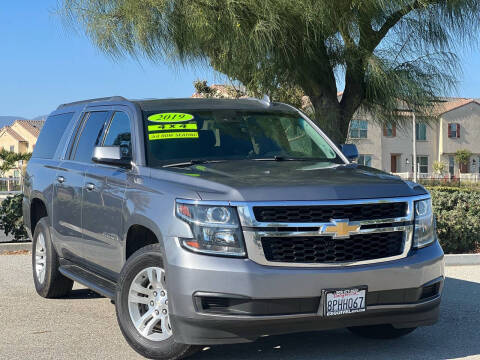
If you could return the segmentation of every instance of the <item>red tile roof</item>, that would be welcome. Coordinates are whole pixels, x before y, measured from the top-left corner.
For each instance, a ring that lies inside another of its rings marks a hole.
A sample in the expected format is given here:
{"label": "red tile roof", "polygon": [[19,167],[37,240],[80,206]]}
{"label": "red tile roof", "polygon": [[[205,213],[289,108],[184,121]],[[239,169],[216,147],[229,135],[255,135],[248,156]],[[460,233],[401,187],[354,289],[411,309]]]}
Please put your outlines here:
{"label": "red tile roof", "polygon": [[43,126],[44,122],[45,121],[39,120],[16,120],[15,123],[17,123],[30,132],[33,136],[38,137]]}
{"label": "red tile roof", "polygon": [[475,103],[480,104],[478,100],[470,98],[448,98],[444,101],[440,102],[435,106],[434,113],[439,116],[448,112],[456,109],[471,103]]}
{"label": "red tile roof", "polygon": [[22,137],[9,126],[6,126],[0,131],[8,133],[10,135],[15,139],[18,141],[26,142],[26,140]]}

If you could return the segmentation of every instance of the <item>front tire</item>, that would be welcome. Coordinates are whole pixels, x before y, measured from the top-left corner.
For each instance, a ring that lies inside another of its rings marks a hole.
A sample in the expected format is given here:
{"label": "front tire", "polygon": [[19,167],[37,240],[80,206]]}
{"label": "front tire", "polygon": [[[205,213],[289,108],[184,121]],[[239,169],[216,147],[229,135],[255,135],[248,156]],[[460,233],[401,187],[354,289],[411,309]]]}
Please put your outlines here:
{"label": "front tire", "polygon": [[62,275],[59,271],[59,259],[51,240],[51,236],[48,224],[48,216],[40,219],[35,227],[32,244],[32,263],[33,277],[36,290],[39,295],[45,298],[56,298],[66,296],[71,290],[73,286],[73,281]]}
{"label": "front tire", "polygon": [[169,308],[165,269],[160,244],[155,244],[144,247],[131,256],[123,267],[118,284],[115,301],[117,318],[121,330],[126,340],[133,349],[143,356],[151,359],[174,360],[183,358],[195,352],[199,347],[175,342],[169,319]]}
{"label": "front tire", "polygon": [[351,332],[362,337],[376,339],[392,339],[402,337],[412,332],[417,328],[395,328],[389,324],[382,324],[384,325],[361,326],[348,328]]}

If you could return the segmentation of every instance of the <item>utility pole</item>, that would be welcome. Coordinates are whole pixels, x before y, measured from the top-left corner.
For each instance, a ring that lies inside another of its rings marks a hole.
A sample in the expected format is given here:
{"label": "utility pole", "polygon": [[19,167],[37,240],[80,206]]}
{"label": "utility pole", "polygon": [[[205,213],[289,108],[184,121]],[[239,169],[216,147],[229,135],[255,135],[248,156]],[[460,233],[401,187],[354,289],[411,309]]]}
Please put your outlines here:
{"label": "utility pole", "polygon": [[414,182],[417,182],[418,178],[417,173],[417,168],[416,149],[416,120],[415,113],[416,112],[412,111],[412,123],[413,143],[413,157],[412,161],[413,165],[413,178]]}

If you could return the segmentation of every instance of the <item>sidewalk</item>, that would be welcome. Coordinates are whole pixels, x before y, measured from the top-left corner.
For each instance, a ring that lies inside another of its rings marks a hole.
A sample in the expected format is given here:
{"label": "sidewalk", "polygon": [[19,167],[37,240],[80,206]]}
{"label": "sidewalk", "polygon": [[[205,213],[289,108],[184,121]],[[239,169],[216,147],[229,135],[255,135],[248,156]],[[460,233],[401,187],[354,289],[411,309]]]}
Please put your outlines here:
{"label": "sidewalk", "polygon": [[3,230],[0,230],[0,243],[5,242],[9,242],[13,240],[13,237],[9,236],[8,237],[4,234]]}

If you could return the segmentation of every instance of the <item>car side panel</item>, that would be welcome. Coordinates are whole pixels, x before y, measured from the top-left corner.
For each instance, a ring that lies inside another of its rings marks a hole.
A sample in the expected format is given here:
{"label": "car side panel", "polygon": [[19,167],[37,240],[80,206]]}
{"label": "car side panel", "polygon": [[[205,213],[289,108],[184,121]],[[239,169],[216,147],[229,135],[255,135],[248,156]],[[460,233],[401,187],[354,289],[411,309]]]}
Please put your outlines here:
{"label": "car side panel", "polygon": [[[60,164],[56,172],[56,176],[52,181],[54,185],[52,220],[52,237],[57,245],[57,250],[60,256],[80,264],[83,262],[82,227],[82,218],[81,210],[85,171],[85,165],[77,162],[69,161],[65,161]],[[57,177],[63,177],[64,182],[58,182]]]}
{"label": "car side panel", "polygon": [[53,186],[55,179],[55,175],[59,164],[59,160],[54,160],[38,159],[32,158],[28,164],[24,180],[24,188],[23,209],[24,223],[31,238],[33,231],[31,227],[31,220],[30,208],[33,200],[36,199],[41,200],[44,204],[51,221],[52,208]]}
{"label": "car side panel", "polygon": [[[152,231],[156,236],[160,244],[164,247],[164,241],[172,231],[178,236],[191,236],[191,231],[189,225],[174,216],[176,198],[182,198],[199,199],[197,193],[182,186],[169,181],[165,181],[149,178],[150,169],[143,167],[136,167],[136,169],[130,173],[127,179],[127,186],[125,196],[126,199],[123,214],[125,221],[124,244],[126,244],[126,238],[129,228],[134,225],[140,225],[145,227]],[[123,248],[125,254],[125,245]]]}
{"label": "car side panel", "polygon": [[95,187],[89,191],[86,187],[83,193],[83,202],[82,207],[84,255],[87,262],[95,271],[115,281],[121,270],[123,254],[123,246],[124,220],[122,214],[128,170],[112,166],[97,164],[91,164],[87,166],[85,185],[91,184]]}

